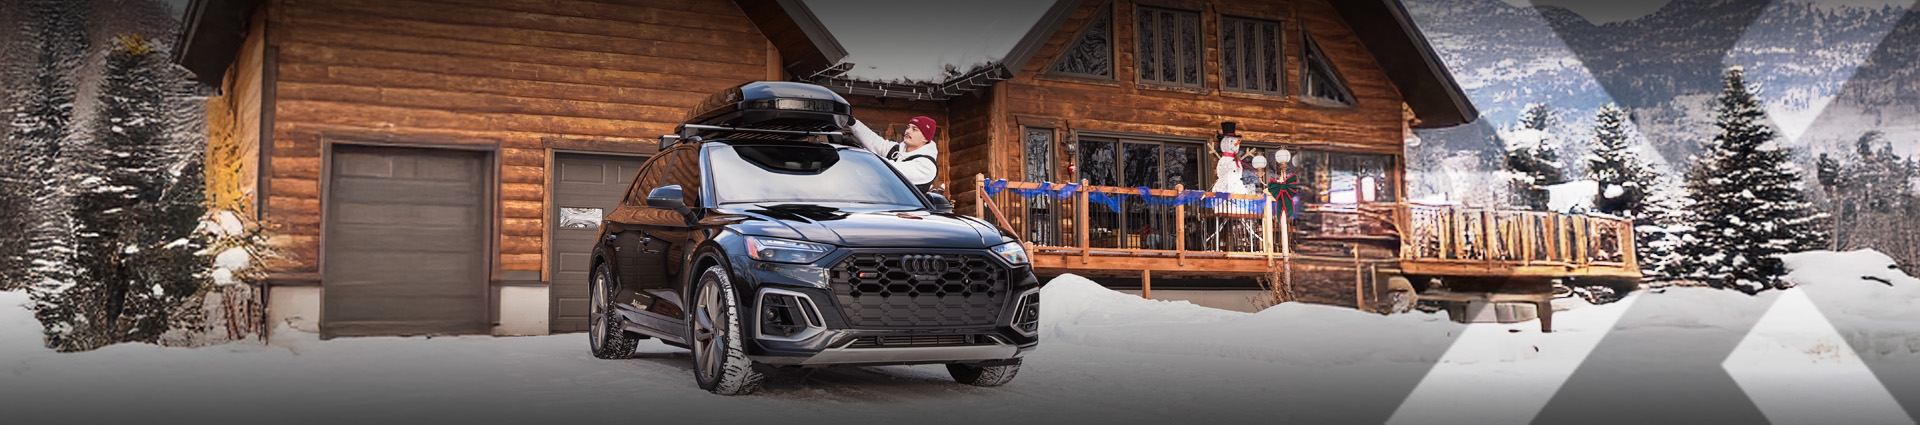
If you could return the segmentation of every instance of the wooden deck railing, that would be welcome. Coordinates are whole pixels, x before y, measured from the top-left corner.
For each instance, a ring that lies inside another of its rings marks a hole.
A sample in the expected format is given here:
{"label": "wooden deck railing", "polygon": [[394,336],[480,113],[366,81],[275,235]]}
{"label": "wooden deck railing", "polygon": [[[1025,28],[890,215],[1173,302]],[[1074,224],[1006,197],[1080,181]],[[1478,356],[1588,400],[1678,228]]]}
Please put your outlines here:
{"label": "wooden deck railing", "polygon": [[[976,176],[975,214],[1008,230],[1037,250],[1044,252],[1077,252],[1083,255],[1101,254],[1185,256],[1198,255],[1272,256],[1281,244],[1274,240],[1277,232],[1271,228],[1273,208],[1264,195],[1231,194],[1222,199],[1266,206],[1261,208],[1224,202],[1207,208],[1208,201],[1167,205],[1151,202],[1139,196],[1139,189],[1088,185],[1083,182],[1070,193],[1059,195],[1048,193],[1024,196],[1020,192],[1058,188],[1049,183],[1009,182],[997,194],[987,195],[987,182],[983,176]],[[1171,190],[1149,190],[1148,195],[1165,199],[1176,198],[1187,192],[1182,186]],[[1111,194],[1117,205],[1093,201]]]}
{"label": "wooden deck railing", "polygon": [[1624,268],[1636,267],[1631,220],[1587,215],[1578,215],[1544,212],[1500,211],[1461,208],[1456,206],[1409,204],[1406,211],[1410,234],[1402,240],[1402,258],[1408,260],[1462,261],[1619,267]]}
{"label": "wooden deck railing", "polygon": [[[1322,204],[1305,206],[1292,220],[1274,220],[1278,206],[1265,195],[1234,194],[1223,197],[1237,202],[1148,202],[1136,188],[1089,186],[1083,181],[1070,192],[1060,192],[1054,183],[1010,182],[990,196],[985,176],[975,176],[975,215],[1003,227],[1039,253],[1080,254],[1084,262],[1093,255],[1187,257],[1291,258],[1301,249],[1300,258],[1313,257],[1312,244],[1331,241],[1351,247],[1346,255],[1409,262],[1436,262],[1493,266],[1534,265],[1598,266],[1633,270],[1634,265],[1631,221],[1604,217],[1542,212],[1501,211],[1406,203]],[[1164,201],[1181,196],[1211,198],[1215,192],[1188,192],[1178,186],[1172,190],[1149,190],[1147,194]],[[1361,245],[1380,248],[1382,258],[1359,254]],[[1118,205],[1096,202],[1095,198],[1106,198]]]}

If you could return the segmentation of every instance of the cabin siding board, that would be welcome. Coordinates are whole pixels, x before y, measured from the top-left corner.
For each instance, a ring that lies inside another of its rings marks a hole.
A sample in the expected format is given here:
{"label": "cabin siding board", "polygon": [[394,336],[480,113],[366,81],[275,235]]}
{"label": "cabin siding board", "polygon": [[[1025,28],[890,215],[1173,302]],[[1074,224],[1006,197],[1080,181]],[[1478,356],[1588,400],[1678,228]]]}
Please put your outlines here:
{"label": "cabin siding board", "polygon": [[[280,274],[318,273],[320,226],[319,217],[322,140],[331,138],[400,146],[469,145],[490,146],[497,154],[498,270],[543,272],[545,259],[549,148],[651,154],[660,136],[685,118],[688,109],[715,91],[768,76],[769,42],[739,8],[726,0],[669,0],[634,2],[599,2],[564,0],[331,0],[306,2],[270,1],[265,7],[275,33],[265,51],[277,52],[277,99],[273,102],[271,192],[266,201],[271,220],[285,224],[276,240],[289,252],[289,260],[274,268]],[[245,51],[237,77],[247,77]],[[251,119],[238,112],[236,128]],[[924,104],[908,110],[928,111]]]}

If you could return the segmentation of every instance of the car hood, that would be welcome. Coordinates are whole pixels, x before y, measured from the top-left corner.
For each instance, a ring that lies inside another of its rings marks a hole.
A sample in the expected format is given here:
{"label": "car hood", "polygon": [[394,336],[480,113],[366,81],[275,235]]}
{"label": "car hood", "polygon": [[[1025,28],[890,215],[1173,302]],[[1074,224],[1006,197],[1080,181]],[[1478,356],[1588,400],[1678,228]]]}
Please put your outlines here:
{"label": "car hood", "polygon": [[785,205],[781,206],[759,206],[723,209],[721,213],[735,216],[741,220],[730,226],[743,234],[776,237],[824,243],[847,247],[892,248],[905,247],[950,248],[984,248],[1013,240],[993,227],[976,219],[950,214],[933,214],[923,210],[908,211]]}

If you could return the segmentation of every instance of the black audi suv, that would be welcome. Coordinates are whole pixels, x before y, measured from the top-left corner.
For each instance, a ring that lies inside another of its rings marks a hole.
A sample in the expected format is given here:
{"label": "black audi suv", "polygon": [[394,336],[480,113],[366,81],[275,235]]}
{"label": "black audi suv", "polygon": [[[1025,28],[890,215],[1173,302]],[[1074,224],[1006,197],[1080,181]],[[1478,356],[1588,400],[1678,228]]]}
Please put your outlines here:
{"label": "black audi suv", "polygon": [[718,93],[696,108],[676,134],[663,137],[660,152],[643,165],[623,203],[604,218],[593,260],[590,345],[596,358],[628,358],[640,339],[652,337],[693,351],[698,386],[718,394],[746,394],[758,387],[768,369],[844,365],[945,364],[955,381],[991,387],[1009,382],[1018,371],[1023,355],[1038,346],[1039,287],[1022,246],[1009,234],[977,219],[953,214],[947,198],[918,191],[884,161],[841,133],[851,122],[849,105],[838,95],[816,85],[759,81]]}

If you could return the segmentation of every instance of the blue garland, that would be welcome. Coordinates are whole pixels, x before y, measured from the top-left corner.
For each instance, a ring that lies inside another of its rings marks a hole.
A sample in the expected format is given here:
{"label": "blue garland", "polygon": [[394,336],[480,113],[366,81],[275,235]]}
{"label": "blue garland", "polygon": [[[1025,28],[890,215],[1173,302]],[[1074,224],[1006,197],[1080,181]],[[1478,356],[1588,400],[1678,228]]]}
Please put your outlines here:
{"label": "blue garland", "polygon": [[1117,212],[1121,211],[1121,204],[1129,194],[1121,193],[1109,193],[1097,191],[1088,191],[1088,200],[1090,204],[1098,204],[1107,206],[1110,211]]}
{"label": "blue garland", "polygon": [[1135,187],[1142,198],[1148,205],[1159,206],[1164,206],[1185,205],[1193,203],[1202,199],[1206,196],[1205,192],[1195,191],[1184,191],[1172,197],[1158,196],[1151,195],[1150,189],[1144,187]]}
{"label": "blue garland", "polygon": [[1070,183],[1062,186],[1052,195],[1059,200],[1065,200],[1070,198],[1079,191],[1080,184],[1076,183]]}
{"label": "blue garland", "polygon": [[996,196],[1001,192],[1006,189],[1010,181],[1003,179],[998,179],[987,182],[985,189],[989,197],[990,196]]}

